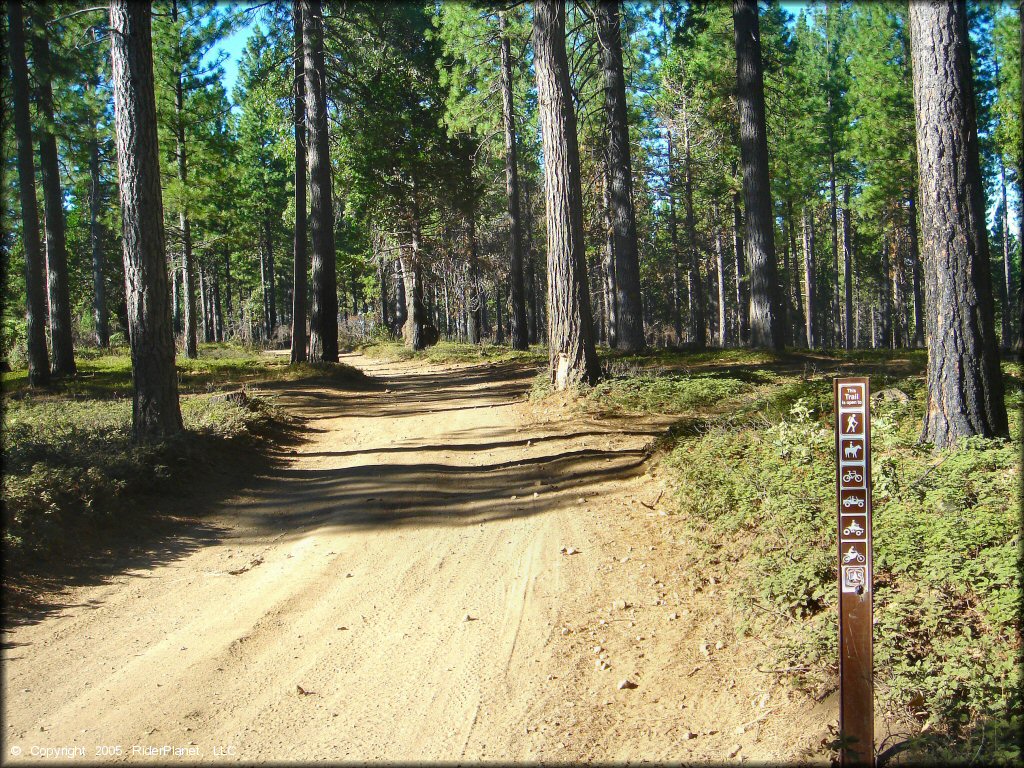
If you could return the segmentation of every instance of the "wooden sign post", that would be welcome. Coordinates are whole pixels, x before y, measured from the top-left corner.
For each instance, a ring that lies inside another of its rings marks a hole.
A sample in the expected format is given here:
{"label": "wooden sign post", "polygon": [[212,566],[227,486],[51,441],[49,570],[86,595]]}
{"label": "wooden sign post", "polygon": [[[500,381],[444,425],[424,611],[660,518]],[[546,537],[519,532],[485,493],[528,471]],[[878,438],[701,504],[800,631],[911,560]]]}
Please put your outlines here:
{"label": "wooden sign post", "polygon": [[867,378],[834,379],[834,394],[836,422],[838,538],[840,686],[839,732],[843,765],[874,765],[873,663],[872,629],[873,623],[872,600],[873,593],[869,382]]}

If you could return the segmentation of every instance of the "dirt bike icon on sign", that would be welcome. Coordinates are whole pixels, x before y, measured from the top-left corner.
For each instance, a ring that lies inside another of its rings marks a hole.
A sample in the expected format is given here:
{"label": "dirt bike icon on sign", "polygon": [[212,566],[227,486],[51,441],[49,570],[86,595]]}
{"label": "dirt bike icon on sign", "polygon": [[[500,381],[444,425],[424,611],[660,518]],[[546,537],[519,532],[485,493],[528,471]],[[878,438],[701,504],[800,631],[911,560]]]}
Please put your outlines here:
{"label": "dirt bike icon on sign", "polygon": [[852,545],[849,550],[844,555],[842,561],[845,565],[852,562],[864,563],[866,558],[863,553],[860,552]]}

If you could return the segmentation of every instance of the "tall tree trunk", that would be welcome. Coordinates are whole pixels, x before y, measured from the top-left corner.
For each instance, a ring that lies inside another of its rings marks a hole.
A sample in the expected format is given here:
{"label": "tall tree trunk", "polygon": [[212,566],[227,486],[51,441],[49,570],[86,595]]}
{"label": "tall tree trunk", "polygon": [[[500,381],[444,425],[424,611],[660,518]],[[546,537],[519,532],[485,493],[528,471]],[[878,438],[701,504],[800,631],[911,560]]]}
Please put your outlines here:
{"label": "tall tree trunk", "polygon": [[843,243],[844,265],[844,311],[845,325],[843,337],[845,349],[853,349],[853,311],[852,273],[853,265],[852,212],[850,206],[850,186],[845,184],[843,194],[844,199],[843,208]]}
{"label": "tall tree trunk", "polygon": [[618,347],[619,332],[617,287],[616,280],[615,239],[611,208],[611,198],[610,175],[606,156],[603,168],[603,202],[602,213],[605,236],[604,246],[602,250],[602,267],[604,302],[607,321],[607,345],[614,350]]}
{"label": "tall tree trunk", "polygon": [[686,210],[687,250],[687,266],[689,278],[689,286],[691,338],[697,349],[703,349],[707,346],[705,298],[700,274],[693,197],[692,158],[690,144],[689,117],[686,100],[684,96],[683,107],[684,169],[684,190]]}
{"label": "tall tree trunk", "polygon": [[971,67],[966,5],[957,3],[941,4],[911,3],[909,12],[925,272],[928,359],[927,396],[922,440],[942,449],[969,435],[1008,436],[1004,389],[995,332],[988,248]]}
{"label": "tall tree trunk", "polygon": [[595,9],[597,30],[605,87],[604,107],[607,126],[607,154],[611,195],[612,222],[615,240],[614,254],[615,260],[616,311],[618,331],[617,347],[627,352],[642,350],[645,344],[635,214],[632,196],[632,178],[627,111],[618,0],[599,0]]}
{"label": "tall tree trunk", "polygon": [[523,280],[523,243],[520,210],[515,119],[513,100],[513,77],[510,44],[506,28],[506,18],[504,12],[499,12],[499,28],[501,40],[501,86],[503,106],[502,110],[505,146],[506,193],[509,231],[509,257],[511,308],[509,320],[511,347],[517,350],[527,350],[529,342]]}
{"label": "tall tree trunk", "polygon": [[683,337],[682,322],[682,298],[677,217],[675,206],[675,170],[673,138],[671,128],[667,132],[667,185],[668,207],[668,222],[672,267],[670,278],[672,282],[670,295],[672,304],[672,321],[677,345],[681,342]]}
{"label": "tall tree trunk", "polygon": [[[394,263],[394,269],[396,284],[393,324],[392,332],[396,335],[400,335],[408,317],[406,300],[405,279],[405,267],[401,258],[397,258]],[[399,252],[401,255],[401,248]]]}
{"label": "tall tree trunk", "polygon": [[[185,199],[181,201],[179,211],[179,222],[181,233],[183,273],[184,321],[185,356],[192,359],[198,358],[198,336],[196,302],[196,266],[192,246],[190,221],[187,208],[187,152],[185,130],[183,75],[180,62],[175,62],[176,69],[174,73],[175,103],[175,125],[177,172]],[[173,21],[177,23],[179,11],[177,0],[172,0],[171,15]]]}
{"label": "tall tree trunk", "polygon": [[914,335],[913,346],[920,348],[924,346],[924,329],[925,325],[923,316],[924,310],[921,261],[919,249],[918,220],[915,190],[909,194],[908,214],[908,235],[912,265],[913,292],[914,306]]}
{"label": "tall tree trunk", "polygon": [[539,340],[539,302],[537,286],[536,269],[536,254],[534,249],[532,236],[533,226],[532,210],[530,202],[530,192],[529,177],[525,176],[523,186],[525,249],[527,260],[527,275],[526,279],[529,286],[528,296],[529,308],[529,344],[536,344]]}
{"label": "tall tree trunk", "polygon": [[101,194],[99,167],[99,143],[94,131],[89,141],[90,188],[89,192],[90,204],[90,241],[92,257],[93,281],[93,314],[95,329],[95,339],[98,347],[104,348],[109,345],[109,316],[106,301],[105,282],[103,273],[105,258],[100,220]]}
{"label": "tall tree trunk", "polygon": [[543,147],[548,238],[548,316],[550,380],[557,390],[563,390],[581,383],[595,383],[600,374],[599,361],[595,350],[583,236],[582,197],[576,123],[565,44],[565,8],[562,0],[536,0],[533,24],[535,55],[535,66]]}
{"label": "tall tree trunk", "polygon": [[792,320],[794,343],[801,346],[807,346],[805,313],[800,285],[800,276],[801,272],[799,251],[797,245],[797,225],[792,198],[787,200],[790,241],[790,252],[792,256],[791,285],[790,289],[795,302],[795,315]]}
{"label": "tall tree trunk", "polygon": [[57,144],[52,129],[54,118],[49,46],[46,32],[43,30],[31,37],[37,83],[36,102],[41,124],[38,134],[41,177],[44,199],[44,221],[50,332],[52,349],[51,372],[55,377],[72,376],[76,371],[73,346],[68,278],[66,234],[62,192],[59,173]]}
{"label": "tall tree trunk", "polygon": [[133,433],[136,441],[160,439],[182,432],[168,290],[153,74],[150,4],[112,0],[110,7],[112,78],[121,202],[128,322],[133,374]]}
{"label": "tall tree trunk", "polygon": [[378,259],[377,267],[378,281],[380,288],[380,301],[381,323],[382,327],[389,328],[391,324],[390,312],[391,308],[388,287],[390,268],[385,266],[385,262],[382,254]]}
{"label": "tall tree trunk", "polygon": [[882,236],[881,251],[881,272],[879,276],[879,285],[880,299],[879,304],[881,339],[882,347],[893,348],[892,322],[893,316],[892,310],[891,279],[892,268],[889,245],[891,236],[887,233]]}
{"label": "tall tree trunk", "polygon": [[214,317],[215,341],[220,342],[224,341],[224,322],[222,310],[221,296],[219,280],[219,275],[215,269],[212,276],[212,296]]}
{"label": "tall tree trunk", "polygon": [[[837,188],[835,151],[831,151],[830,156],[830,209],[832,240],[833,272],[833,281],[831,301],[831,312],[832,316],[830,326],[831,339],[828,345],[833,348],[838,347],[841,339],[840,305],[839,234]],[[831,95],[829,101],[829,109],[831,112]]]}
{"label": "tall tree trunk", "polygon": [[264,223],[264,238],[263,255],[261,261],[261,284],[263,296],[264,316],[264,328],[267,340],[272,339],[277,324],[276,311],[276,302],[271,223],[268,218]]}
{"label": "tall tree trunk", "polygon": [[323,39],[323,20],[320,0],[301,0],[304,44],[304,70],[307,130],[308,171],[310,187],[310,227],[312,296],[309,358],[316,361],[338,362],[338,309],[334,215],[329,144]]}
{"label": "tall tree trunk", "polygon": [[806,337],[808,348],[813,349],[818,345],[817,330],[815,319],[816,298],[815,281],[814,250],[814,230],[813,213],[805,207],[803,213],[803,219],[804,280],[806,296],[806,312],[805,316],[806,332]]}
{"label": "tall tree trunk", "polygon": [[467,341],[471,344],[480,344],[482,340],[483,326],[483,293],[481,289],[481,285],[475,217],[475,208],[470,209],[467,219],[467,232],[469,255],[469,262],[467,290],[467,324],[466,329]]}
{"label": "tall tree trunk", "polygon": [[423,295],[421,255],[421,234],[420,213],[416,194],[415,185],[410,196],[411,202],[410,220],[412,233],[412,240],[407,263],[403,263],[403,271],[405,282],[405,291],[407,303],[407,310],[404,334],[406,344],[414,350],[419,351],[426,347],[423,330],[426,323]]}
{"label": "tall tree trunk", "polygon": [[728,339],[726,313],[725,263],[721,229],[719,221],[719,210],[716,202],[713,211],[713,217],[715,229],[715,245],[717,280],[718,335],[718,347],[725,348]]}
{"label": "tall tree trunk", "polygon": [[230,328],[233,311],[232,300],[232,287],[230,257],[230,251],[226,245],[224,251],[225,281],[225,296],[226,318],[226,337]]}
{"label": "tall tree trunk", "polygon": [[1013,301],[1013,286],[1011,272],[1010,233],[1008,222],[1008,206],[1005,167],[1000,159],[1000,184],[1002,209],[1000,219],[1000,223],[1002,246],[1002,260],[1001,293],[1002,321],[1001,326],[1002,346],[1003,350],[1009,350],[1013,344],[1013,324],[1012,320],[1014,316]]}
{"label": "tall tree trunk", "polygon": [[736,282],[737,319],[739,344],[746,345],[749,341],[750,335],[749,312],[749,281],[745,270],[746,260],[744,245],[740,200],[740,193],[736,192],[733,196],[733,240]]}
{"label": "tall tree trunk", "polygon": [[783,345],[775,247],[766,133],[764,91],[757,0],[733,0],[734,33],[737,58],[737,94],[740,122],[740,143],[743,172],[743,188],[746,213],[746,233],[745,242],[750,263],[750,342],[752,346],[781,350]]}
{"label": "tall tree trunk", "polygon": [[[307,341],[306,337],[307,303],[307,177],[304,57],[302,4],[300,0],[293,0],[294,76],[293,90],[294,112],[294,198],[295,210],[293,254],[292,324],[290,358],[291,364],[307,361]],[[382,300],[386,303],[386,286],[381,280]],[[387,324],[386,309],[383,323]]]}
{"label": "tall tree trunk", "polygon": [[7,42],[13,81],[12,95],[17,153],[20,200],[22,219],[22,240],[25,258],[26,305],[28,380],[30,386],[41,386],[48,383],[50,375],[49,358],[45,337],[46,309],[43,254],[41,247],[35,184],[35,176],[29,104],[29,85],[25,51],[22,2],[7,2],[8,23]]}

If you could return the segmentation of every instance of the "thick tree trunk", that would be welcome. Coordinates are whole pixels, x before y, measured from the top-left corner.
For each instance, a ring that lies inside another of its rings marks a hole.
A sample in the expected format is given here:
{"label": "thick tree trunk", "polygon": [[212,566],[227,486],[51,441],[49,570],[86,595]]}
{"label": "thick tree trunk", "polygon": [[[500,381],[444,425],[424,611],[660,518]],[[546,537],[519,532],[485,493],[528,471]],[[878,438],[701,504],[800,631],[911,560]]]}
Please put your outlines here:
{"label": "thick tree trunk", "polygon": [[928,351],[927,394],[922,441],[933,443],[938,450],[953,445],[960,438],[973,435],[1008,436],[1003,383],[994,324],[990,271],[971,68],[966,6],[958,3],[911,3],[909,17],[911,42],[925,276]]}
{"label": "thick tree trunk", "polygon": [[845,349],[853,349],[853,306],[852,277],[853,263],[852,212],[850,206],[850,186],[846,183],[843,194],[844,200],[842,213],[843,225],[844,285],[844,315],[845,323],[843,336]]}
{"label": "thick tree trunk", "polygon": [[499,26],[501,41],[501,86],[503,105],[502,109],[505,149],[506,192],[509,232],[509,258],[511,309],[509,321],[511,347],[517,350],[527,350],[529,342],[523,280],[523,241],[520,208],[515,119],[513,100],[512,63],[510,44],[506,29],[506,20],[504,12],[499,12]]}
{"label": "thick tree trunk", "polygon": [[404,336],[407,345],[415,351],[423,350],[426,346],[423,330],[426,320],[423,298],[423,289],[421,255],[420,213],[416,198],[415,189],[411,195],[412,209],[410,213],[410,220],[412,232],[412,241],[407,260],[402,262],[407,306]]}
{"label": "thick tree trunk", "polygon": [[309,179],[312,304],[310,314],[309,358],[315,361],[338,362],[338,308],[333,198],[330,161],[323,39],[323,20],[320,0],[301,0],[304,44],[304,71],[307,129],[308,172]]}
{"label": "thick tree trunk", "polygon": [[808,348],[813,349],[818,345],[817,328],[815,320],[816,300],[814,253],[814,230],[813,213],[805,207],[803,213],[804,282],[806,297],[806,311],[805,315],[806,337]]}
{"label": "thick tree trunk", "polygon": [[684,97],[683,108],[684,169],[684,189],[686,212],[687,248],[687,265],[690,289],[689,294],[691,337],[696,349],[703,349],[707,346],[705,297],[700,272],[693,198],[692,158],[690,143],[689,118],[686,101]]}
{"label": "thick tree trunk", "polygon": [[550,379],[556,389],[563,390],[581,383],[595,383],[600,374],[600,367],[593,340],[593,328],[584,247],[580,165],[575,114],[573,105],[565,43],[565,9],[562,0],[536,0],[533,24],[535,55],[535,66],[543,147],[548,238],[548,315]]}
{"label": "thick tree trunk", "polygon": [[36,103],[41,125],[38,132],[41,178],[44,200],[44,221],[50,332],[52,349],[51,372],[55,377],[72,376],[76,371],[73,346],[68,278],[66,234],[62,192],[59,173],[57,144],[52,129],[54,118],[49,47],[46,30],[32,36],[32,45],[37,86],[36,91]]}
{"label": "thick tree trunk", "polygon": [[36,196],[29,99],[29,85],[24,42],[24,26],[21,2],[7,2],[8,23],[7,40],[9,60],[13,78],[12,94],[22,223],[22,241],[25,257],[26,306],[28,379],[30,386],[41,386],[49,383],[50,371],[45,332],[46,314],[46,301],[43,270],[44,266],[40,235]]}
{"label": "thick tree trunk", "polygon": [[[292,324],[290,358],[291,364],[307,361],[307,341],[306,336],[307,304],[307,177],[304,55],[302,5],[301,0],[293,0],[294,78],[293,89],[294,111],[294,194],[295,212],[293,252]],[[382,280],[382,292],[386,303],[386,288]]]}
{"label": "thick tree trunk", "polygon": [[750,336],[749,313],[749,283],[745,268],[746,261],[744,245],[739,191],[733,195],[733,240],[736,282],[737,322],[739,343],[745,346],[749,341]]}
{"label": "thick tree trunk", "polygon": [[402,333],[408,314],[406,301],[405,278],[405,271],[402,258],[397,258],[394,263],[394,273],[396,285],[392,332],[397,336]]}
{"label": "thick tree trunk", "polygon": [[775,247],[766,133],[764,91],[757,0],[733,0],[734,33],[737,58],[737,97],[740,121],[740,143],[743,172],[743,188],[746,213],[746,232],[745,243],[750,264],[750,342],[752,346],[781,350],[783,345]]}
{"label": "thick tree trunk", "polygon": [[167,275],[152,58],[150,4],[112,0],[110,10],[112,78],[122,217],[128,322],[133,374],[133,431],[136,441],[160,439],[179,433],[183,429],[179,405]]}
{"label": "thick tree trunk", "polygon": [[615,240],[615,275],[618,335],[617,346],[625,352],[639,351],[645,346],[635,215],[632,196],[632,178],[627,111],[618,0],[598,0],[596,8],[596,23],[605,87],[604,107],[607,125],[607,155],[610,181],[612,222]]}

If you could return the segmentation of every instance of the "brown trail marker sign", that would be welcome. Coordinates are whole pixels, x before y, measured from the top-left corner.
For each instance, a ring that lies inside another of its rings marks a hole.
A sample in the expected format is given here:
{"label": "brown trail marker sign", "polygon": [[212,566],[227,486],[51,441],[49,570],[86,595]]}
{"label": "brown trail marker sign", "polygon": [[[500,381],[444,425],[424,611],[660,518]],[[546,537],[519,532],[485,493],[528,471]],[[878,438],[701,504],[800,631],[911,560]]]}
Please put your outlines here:
{"label": "brown trail marker sign", "polygon": [[872,606],[873,583],[871,542],[872,538],[869,382],[867,378],[834,378],[834,395],[836,424],[838,539],[840,671],[840,703],[839,724],[842,765],[874,765]]}

